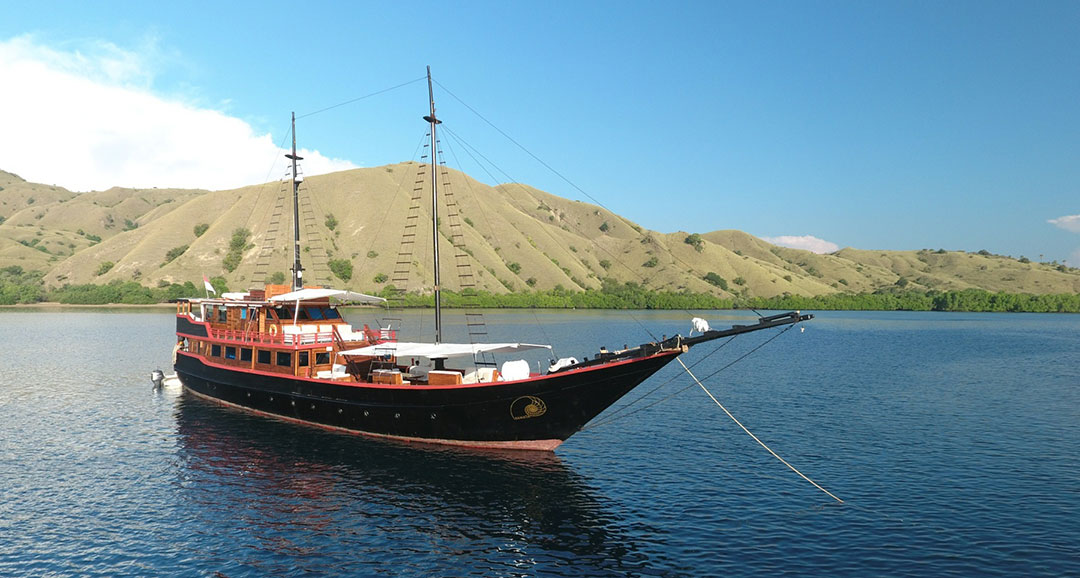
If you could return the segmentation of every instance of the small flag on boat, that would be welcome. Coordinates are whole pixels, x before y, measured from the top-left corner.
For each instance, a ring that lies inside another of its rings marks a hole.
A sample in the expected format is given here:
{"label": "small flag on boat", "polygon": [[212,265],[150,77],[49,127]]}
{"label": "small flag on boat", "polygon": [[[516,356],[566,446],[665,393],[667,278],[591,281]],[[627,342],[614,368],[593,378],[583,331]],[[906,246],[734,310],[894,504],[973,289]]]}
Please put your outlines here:
{"label": "small flag on boat", "polygon": [[205,290],[210,293],[214,293],[216,296],[216,291],[211,283],[208,279],[204,273],[203,278]]}

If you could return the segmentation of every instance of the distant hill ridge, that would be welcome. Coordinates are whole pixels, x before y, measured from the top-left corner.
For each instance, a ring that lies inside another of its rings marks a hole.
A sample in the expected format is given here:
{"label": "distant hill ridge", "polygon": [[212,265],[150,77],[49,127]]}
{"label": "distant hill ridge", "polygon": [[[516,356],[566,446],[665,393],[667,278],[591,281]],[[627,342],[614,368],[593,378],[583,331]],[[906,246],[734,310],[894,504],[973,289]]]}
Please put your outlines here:
{"label": "distant hill ridge", "polygon": [[[603,278],[639,283],[650,289],[710,293],[723,297],[770,297],[788,294],[810,296],[841,292],[862,293],[893,287],[940,291],[969,289],[1040,294],[1080,292],[1080,269],[987,254],[952,251],[875,251],[846,248],[828,255],[775,246],[751,235],[733,230],[663,233],[651,231],[593,204],[569,200],[520,184],[487,185],[451,169],[447,176],[458,216],[440,208],[440,247],[443,287],[460,288],[456,270],[470,268],[478,288],[495,293],[562,287],[570,291],[600,287]],[[261,286],[255,276],[258,257],[269,236],[277,239],[265,273],[289,272],[292,210],[286,206],[277,232],[269,227],[280,195],[289,185],[273,182],[224,191],[119,188],[85,193],[25,181],[13,173],[0,172],[0,265],[43,271],[48,286],[134,280],[148,287],[170,282],[198,281],[202,275],[225,277],[231,288]],[[377,293],[393,282],[419,164],[408,162],[308,177],[300,191],[308,196],[304,258],[308,282]],[[412,255],[407,255],[408,291],[431,289],[431,228],[419,226]],[[417,220],[430,223],[430,205],[420,202]],[[462,238],[464,248],[458,251],[450,240]],[[238,228],[251,234],[235,236]]]}

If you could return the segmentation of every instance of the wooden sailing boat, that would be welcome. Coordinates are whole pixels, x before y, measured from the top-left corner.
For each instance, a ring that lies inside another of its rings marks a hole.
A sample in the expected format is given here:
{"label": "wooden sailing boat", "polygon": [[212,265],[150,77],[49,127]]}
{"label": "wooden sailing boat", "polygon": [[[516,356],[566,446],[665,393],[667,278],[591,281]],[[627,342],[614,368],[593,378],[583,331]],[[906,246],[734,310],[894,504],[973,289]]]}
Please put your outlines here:
{"label": "wooden sailing boat", "polygon": [[[813,317],[795,312],[760,318],[757,323],[704,332],[694,337],[677,336],[615,351],[602,350],[591,358],[554,360],[546,372],[533,372],[524,360],[508,360],[499,368],[479,367],[469,372],[464,361],[482,354],[510,354],[529,349],[551,349],[550,345],[519,343],[445,343],[442,338],[437,219],[438,179],[431,178],[435,308],[435,335],[432,343],[398,342],[392,329],[355,328],[341,317],[336,305],[347,303],[378,304],[383,298],[327,288],[304,287],[300,245],[295,115],[291,155],[294,216],[294,259],[291,286],[271,285],[240,295],[184,300],[178,303],[175,371],[187,390],[220,403],[279,418],[362,434],[401,440],[489,448],[553,450],[609,406],[693,346],[716,339],[801,322]],[[428,81],[430,108],[431,166],[436,167],[436,116],[429,68]],[[431,366],[407,363],[416,357],[432,361]]]}

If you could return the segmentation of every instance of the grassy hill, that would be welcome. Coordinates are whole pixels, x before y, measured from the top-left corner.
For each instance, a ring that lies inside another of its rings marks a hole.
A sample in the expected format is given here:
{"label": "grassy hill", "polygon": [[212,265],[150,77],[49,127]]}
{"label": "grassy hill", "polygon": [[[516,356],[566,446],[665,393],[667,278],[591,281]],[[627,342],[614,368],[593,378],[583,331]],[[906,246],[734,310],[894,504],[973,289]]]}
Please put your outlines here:
{"label": "grassy hill", "polygon": [[[567,200],[519,183],[489,186],[451,169],[439,178],[451,195],[440,211],[439,236],[443,287],[459,289],[463,281],[455,272],[470,272],[477,287],[497,294],[560,287],[573,291],[600,287],[603,278],[639,283],[649,289],[709,293],[725,298],[870,292],[893,287],[922,290],[960,290],[969,288],[1040,294],[1080,292],[1080,270],[1000,256],[952,251],[868,251],[848,248],[826,255],[775,246],[741,231],[721,230],[705,233],[651,231],[593,204]],[[224,191],[119,188],[76,194],[59,187],[26,182],[14,174],[0,172],[0,267],[17,265],[28,271],[43,271],[47,286],[133,280],[149,287],[222,275],[234,290],[260,285],[273,273],[289,274],[292,232],[289,183],[273,182]],[[433,284],[428,167],[412,162],[309,177],[302,186],[306,281],[375,293],[390,284],[413,291],[428,291]],[[408,224],[414,235],[411,243],[402,243]],[[401,261],[408,275],[394,274]],[[331,274],[331,262],[341,276]]]}

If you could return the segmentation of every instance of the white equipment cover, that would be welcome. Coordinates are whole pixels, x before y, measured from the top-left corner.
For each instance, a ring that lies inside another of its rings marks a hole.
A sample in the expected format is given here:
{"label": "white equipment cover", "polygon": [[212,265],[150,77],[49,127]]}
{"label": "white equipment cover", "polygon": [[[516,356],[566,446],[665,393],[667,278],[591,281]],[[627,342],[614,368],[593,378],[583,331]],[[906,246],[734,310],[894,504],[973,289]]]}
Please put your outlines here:
{"label": "white equipment cover", "polygon": [[377,356],[392,355],[396,357],[425,357],[429,359],[442,359],[473,356],[478,353],[511,353],[531,349],[551,349],[551,345],[543,345],[520,343],[494,343],[482,344],[440,343],[388,342],[355,349],[341,351],[340,355]]}
{"label": "white equipment cover", "polygon": [[358,303],[371,304],[382,303],[387,301],[383,298],[350,291],[324,288],[306,288],[272,297],[268,300],[273,302],[302,301],[317,299],[328,297],[337,302],[342,303]]}
{"label": "white equipment cover", "polygon": [[530,370],[529,363],[523,359],[503,362],[501,369],[501,376],[504,381],[516,381],[530,378]]}

